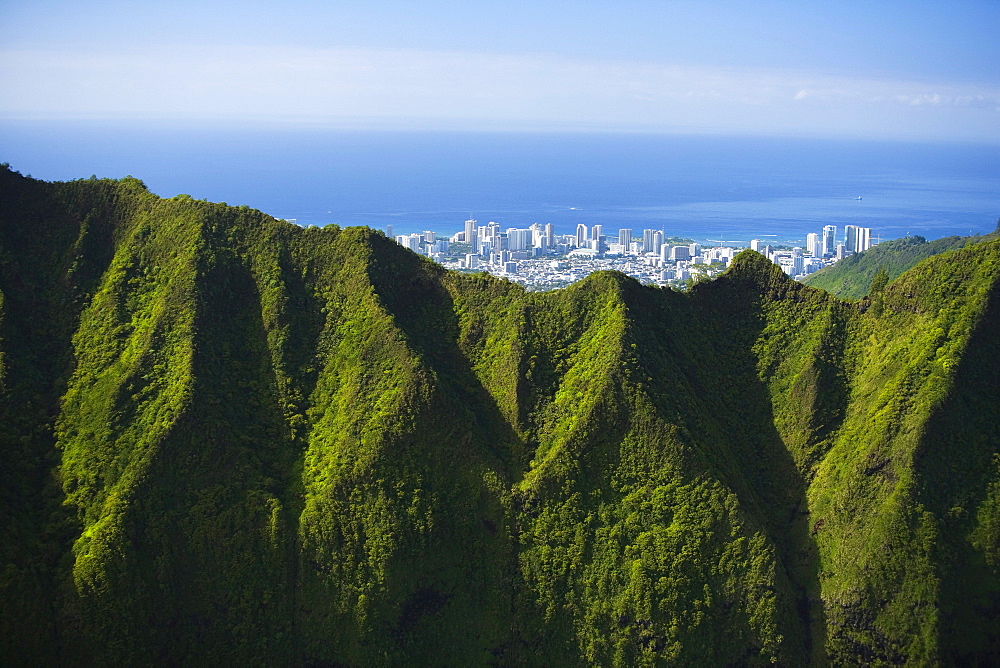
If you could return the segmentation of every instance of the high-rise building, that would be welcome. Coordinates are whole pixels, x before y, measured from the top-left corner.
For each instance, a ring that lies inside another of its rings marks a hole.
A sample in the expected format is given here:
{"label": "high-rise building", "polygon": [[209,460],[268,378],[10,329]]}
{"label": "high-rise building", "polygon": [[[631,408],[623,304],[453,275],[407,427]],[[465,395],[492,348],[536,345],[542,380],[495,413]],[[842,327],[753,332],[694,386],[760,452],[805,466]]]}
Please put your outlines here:
{"label": "high-rise building", "polygon": [[752,239],[750,242],[750,249],[757,252],[761,252],[761,241],[758,239]]}
{"label": "high-rise building", "polygon": [[820,257],[822,253],[822,249],[820,241],[820,235],[816,233],[807,233],[806,248],[804,249],[814,257]]}
{"label": "high-rise building", "polygon": [[530,226],[531,234],[531,247],[536,248],[541,246],[543,247],[547,247],[545,240],[545,234],[543,226],[539,223],[535,222]]}
{"label": "high-rise building", "polygon": [[657,247],[654,249],[655,242],[654,241],[656,230],[650,229],[644,229],[643,234],[643,243],[642,247],[644,253],[653,252],[658,252],[659,248]]}
{"label": "high-rise building", "polygon": [[550,248],[554,247],[556,245],[556,241],[554,231],[554,227],[552,223],[547,223],[545,226],[545,233],[547,240],[547,247]]}
{"label": "high-rise building", "polygon": [[622,245],[627,251],[632,241],[632,229],[627,228],[623,228],[619,230],[619,239],[618,243]]}
{"label": "high-rise building", "polygon": [[832,225],[828,225],[823,227],[822,244],[822,255],[833,255],[836,251],[836,226]]}
{"label": "high-rise building", "polygon": [[531,248],[533,244],[533,229],[529,229],[507,228],[506,233],[508,240],[509,250],[514,251],[525,250]]}
{"label": "high-rise building", "polygon": [[871,228],[859,227],[857,230],[856,252],[862,252],[871,248]]}
{"label": "high-rise building", "polygon": [[411,250],[418,253],[422,252],[422,235],[416,234],[411,234],[409,235],[404,235],[397,237],[397,241]]}
{"label": "high-rise building", "polygon": [[576,245],[579,249],[587,246],[587,238],[588,232],[587,227],[584,223],[577,224],[576,235]]}
{"label": "high-rise building", "polygon": [[464,222],[465,235],[464,240],[470,244],[474,253],[477,246],[477,220],[471,219]]}
{"label": "high-rise building", "polygon": [[597,224],[592,227],[590,239],[593,240],[599,240],[601,235],[603,234],[603,227],[601,224]]}
{"label": "high-rise building", "polygon": [[846,251],[851,252],[857,252],[858,226],[854,225],[846,225],[844,235],[844,246]]}

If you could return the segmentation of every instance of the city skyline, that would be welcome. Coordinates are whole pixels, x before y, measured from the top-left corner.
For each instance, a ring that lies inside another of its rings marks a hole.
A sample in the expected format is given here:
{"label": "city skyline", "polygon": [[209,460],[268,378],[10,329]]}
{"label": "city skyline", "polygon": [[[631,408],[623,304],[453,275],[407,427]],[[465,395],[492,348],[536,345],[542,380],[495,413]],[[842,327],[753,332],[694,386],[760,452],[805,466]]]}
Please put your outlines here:
{"label": "city skyline", "polygon": [[530,289],[548,289],[568,285],[594,271],[609,269],[618,271],[644,282],[667,286],[676,286],[690,280],[713,278],[726,269],[738,252],[747,247],[762,254],[789,276],[797,280],[850,256],[871,249],[871,229],[851,224],[844,226],[843,243],[838,243],[837,225],[824,225],[822,234],[808,233],[806,247],[773,246],[756,237],[747,246],[711,246],[692,241],[681,242],[673,238],[666,238],[661,230],[646,228],[637,236],[632,228],[620,228],[616,234],[604,235],[604,224],[577,225],[574,233],[555,235],[553,224],[534,223],[528,228],[502,227],[494,220],[480,226],[478,219],[464,221],[463,228],[449,237],[430,230],[395,236],[391,225],[385,229],[387,236],[416,253],[430,257],[450,269],[485,271],[511,279]]}

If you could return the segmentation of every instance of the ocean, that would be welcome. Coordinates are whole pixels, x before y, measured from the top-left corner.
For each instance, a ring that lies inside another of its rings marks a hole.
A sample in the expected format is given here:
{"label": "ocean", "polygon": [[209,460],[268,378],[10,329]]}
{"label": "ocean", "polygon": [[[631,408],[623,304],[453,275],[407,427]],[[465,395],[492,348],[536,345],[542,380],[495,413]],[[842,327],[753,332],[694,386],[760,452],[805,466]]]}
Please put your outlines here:
{"label": "ocean", "polygon": [[365,225],[381,229],[391,224],[396,234],[427,230],[450,235],[469,217],[511,228],[552,222],[558,233],[572,233],[578,223],[603,225],[607,235],[621,228],[652,228],[705,243],[745,244],[754,237],[780,244],[797,244],[826,225],[856,224],[872,228],[874,241],[916,234],[931,238],[992,232],[1000,215],[1000,146],[831,140],[825,139],[676,136],[617,133],[559,133],[363,131],[270,127],[249,128],[171,124],[91,122],[32,122],[0,120],[0,161],[23,173],[47,180],[134,175],[160,196],[188,193],[196,198],[250,206],[303,225]]}

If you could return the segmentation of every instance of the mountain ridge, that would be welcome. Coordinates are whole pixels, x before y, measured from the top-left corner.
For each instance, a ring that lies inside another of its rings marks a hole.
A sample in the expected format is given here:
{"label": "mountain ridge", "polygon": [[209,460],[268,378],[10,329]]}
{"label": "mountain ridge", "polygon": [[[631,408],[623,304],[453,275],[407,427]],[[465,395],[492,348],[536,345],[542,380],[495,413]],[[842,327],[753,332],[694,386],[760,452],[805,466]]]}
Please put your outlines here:
{"label": "mountain ridge", "polygon": [[562,290],[535,294],[493,276],[453,274],[368,229],[297,228],[245,207],[154,197],[136,178],[46,184],[0,169],[0,348],[4,515],[2,654],[9,661],[156,663],[212,660],[352,665],[367,663],[769,663],[945,662],[996,658],[1000,641],[1000,481],[996,376],[1000,243],[990,240],[918,266],[875,295],[852,303],[790,280],[761,255],[742,253],[722,277],[682,293],[645,286],[617,272],[602,272]]}

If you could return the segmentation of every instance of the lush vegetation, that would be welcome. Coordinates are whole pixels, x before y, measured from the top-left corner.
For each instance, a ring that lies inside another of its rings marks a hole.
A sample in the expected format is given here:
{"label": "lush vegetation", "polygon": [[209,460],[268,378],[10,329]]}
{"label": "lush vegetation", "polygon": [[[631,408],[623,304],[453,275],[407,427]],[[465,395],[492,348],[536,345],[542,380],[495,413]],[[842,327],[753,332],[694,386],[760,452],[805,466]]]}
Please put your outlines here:
{"label": "lush vegetation", "polygon": [[246,208],[151,195],[136,178],[43,183],[0,168],[0,605],[0,663],[387,665],[579,664],[630,665],[997,663],[1000,645],[1000,241],[990,240],[930,259],[854,303],[789,280],[763,257],[746,251],[722,277],[679,292],[648,287],[617,273],[600,273],[562,290],[534,294],[489,275],[450,273],[368,229],[300,228]]}
{"label": "lush vegetation", "polygon": [[1000,220],[996,231],[988,235],[963,237],[951,236],[929,241],[921,236],[912,236],[884,241],[866,251],[848,257],[805,278],[803,282],[811,286],[824,289],[843,299],[858,299],[872,293],[872,282],[877,279],[893,280],[907,270],[928,257],[1000,237]]}

